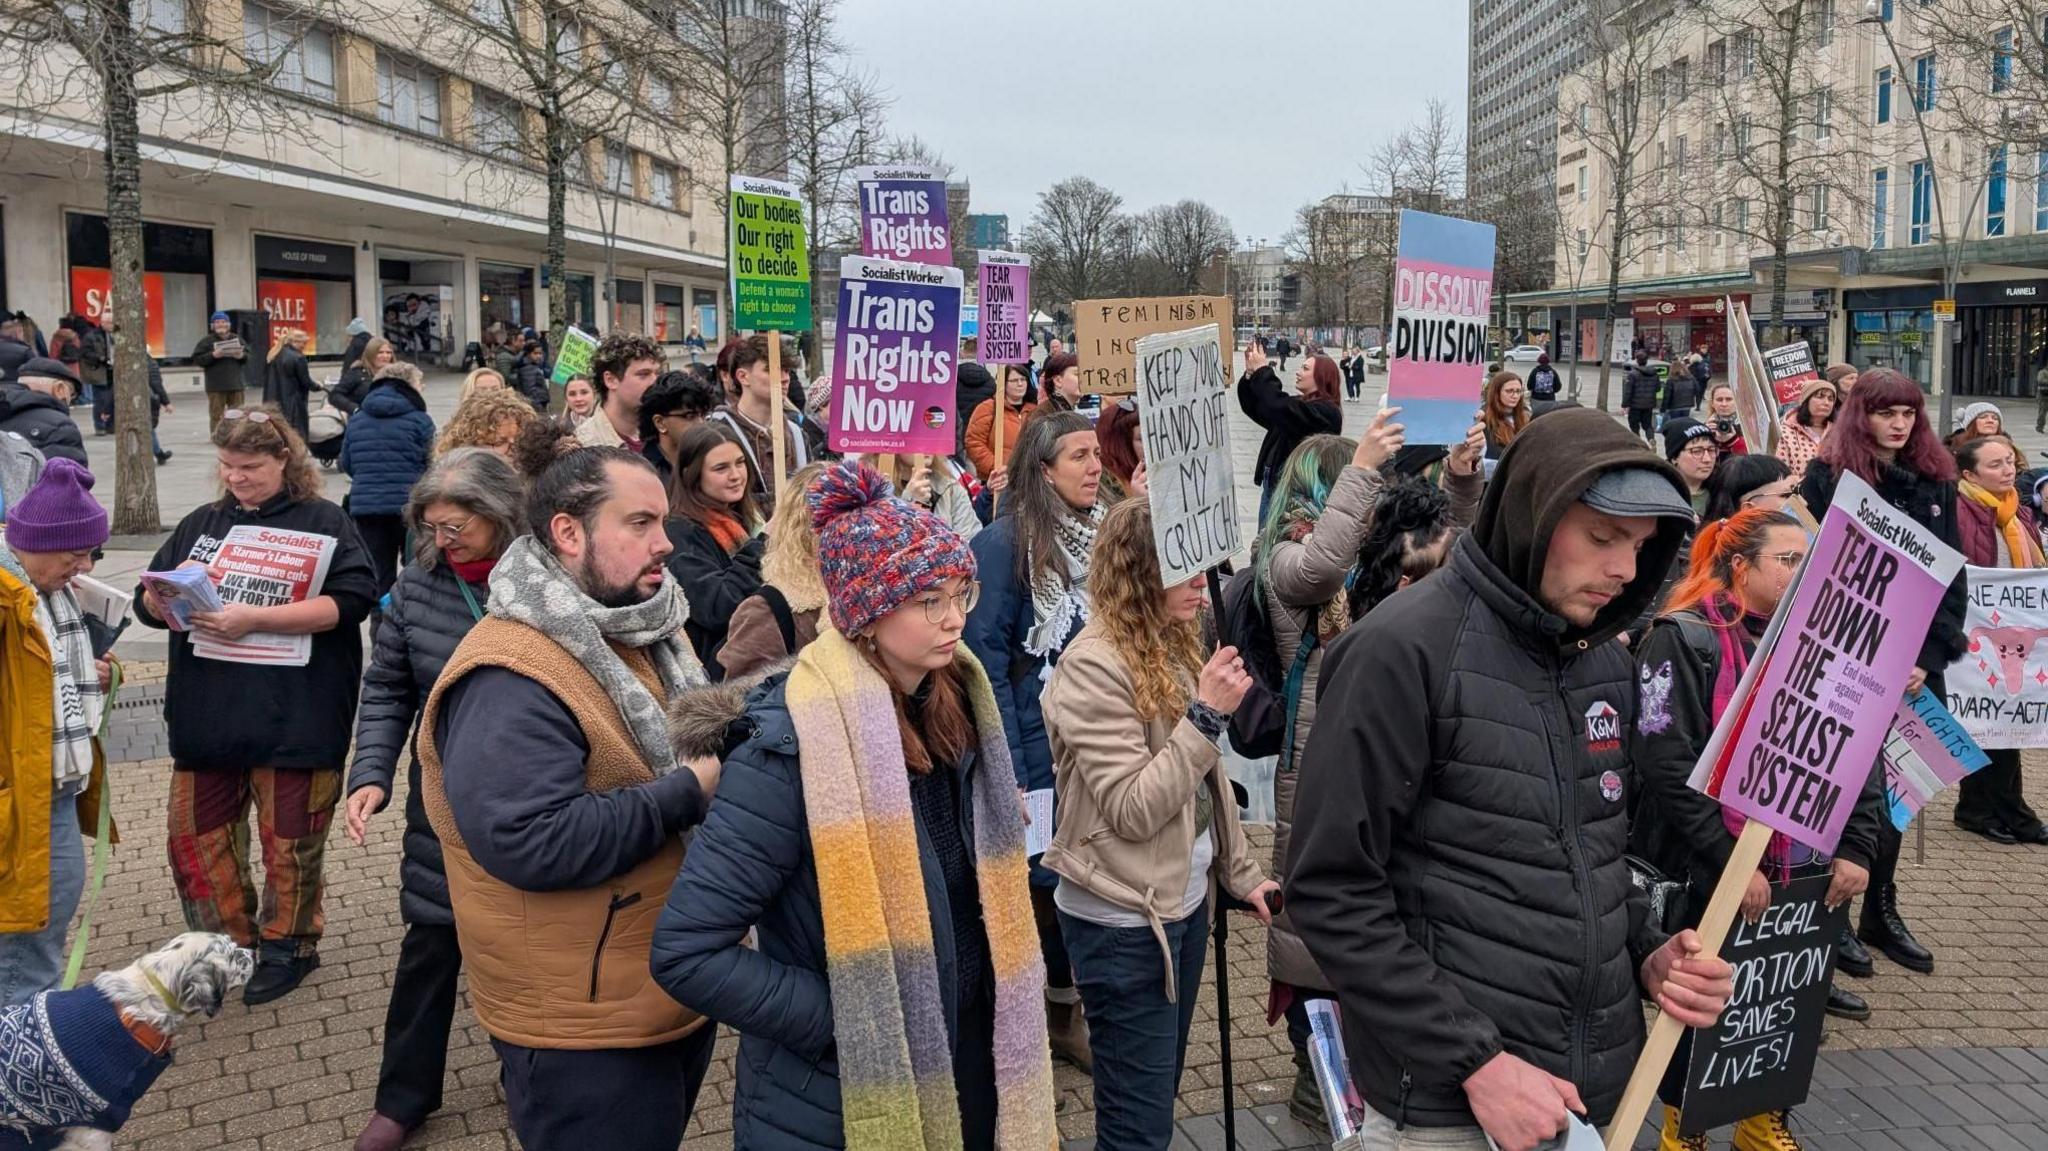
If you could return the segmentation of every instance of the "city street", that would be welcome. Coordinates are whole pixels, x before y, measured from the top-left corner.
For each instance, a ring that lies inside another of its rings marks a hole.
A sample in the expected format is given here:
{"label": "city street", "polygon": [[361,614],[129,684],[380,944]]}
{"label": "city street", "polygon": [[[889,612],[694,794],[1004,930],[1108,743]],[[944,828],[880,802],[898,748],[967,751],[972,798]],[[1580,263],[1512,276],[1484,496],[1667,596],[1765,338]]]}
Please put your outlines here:
{"label": "city street", "polygon": [[[1914,976],[1880,959],[1875,979],[1854,984],[1875,1010],[1867,1023],[1831,1022],[1811,1103],[1795,1112],[1793,1126],[1815,1151],[1918,1148],[2001,1151],[2048,1147],[2048,1005],[2036,999],[2039,910],[2048,900],[2048,850],[1993,845],[1953,830],[1946,796],[1927,812],[1925,862],[1916,864],[1911,835],[1901,873],[1905,912],[1939,959],[1934,976]],[[234,998],[219,1018],[183,1036],[178,1061],[139,1106],[119,1142],[143,1150],[346,1148],[370,1112],[385,1006],[401,934],[397,893],[403,795],[371,824],[368,846],[358,849],[336,831],[330,841],[323,967],[288,999],[251,1011]],[[121,643],[132,669],[108,742],[121,835],[92,924],[87,973],[126,962],[182,929],[163,852],[169,767],[160,712],[163,635],[136,627]],[[1253,1151],[1324,1145],[1288,1118],[1285,1105],[1294,1070],[1282,1027],[1267,1025],[1263,934],[1254,920],[1237,915],[1230,933],[1231,1047],[1237,1081],[1238,1145]],[[499,1148],[512,1147],[488,1039],[465,1007],[458,1015],[443,1109],[408,1146]],[[1222,1067],[1212,968],[1197,1009],[1174,1147],[1204,1151],[1221,1146]],[[167,522],[213,494],[203,395],[178,391],[162,438],[178,456],[159,471]],[[724,1034],[686,1146],[708,1150],[730,1146],[732,1036]],[[1075,1149],[1090,1146],[1092,1093],[1086,1075],[1064,1064],[1057,1068],[1061,1133]],[[111,545],[100,577],[126,587],[149,557],[148,540]],[[1242,520],[1257,504],[1247,479],[1258,432],[1239,416],[1233,423]],[[431,412],[446,419],[457,378],[435,376],[427,389]],[[2048,803],[2048,757],[2029,756],[2032,800]],[[1347,429],[1361,428],[1373,407],[1371,401],[1347,407]],[[1271,766],[1238,764],[1257,793]],[[2015,420],[2031,453],[2043,447],[2029,420]],[[339,499],[347,478],[329,472],[328,496]],[[1270,851],[1270,828],[1252,831],[1259,852]],[[87,437],[89,447],[104,453],[111,441]],[[1371,376],[1371,400],[1386,377]]]}

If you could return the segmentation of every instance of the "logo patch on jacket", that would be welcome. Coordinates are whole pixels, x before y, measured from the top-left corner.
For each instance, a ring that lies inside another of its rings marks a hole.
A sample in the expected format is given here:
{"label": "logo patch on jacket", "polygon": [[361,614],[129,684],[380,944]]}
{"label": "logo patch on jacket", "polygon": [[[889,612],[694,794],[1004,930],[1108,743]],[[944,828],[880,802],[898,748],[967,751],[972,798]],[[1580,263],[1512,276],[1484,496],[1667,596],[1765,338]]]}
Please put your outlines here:
{"label": "logo patch on jacket", "polygon": [[1603,799],[1610,803],[1619,801],[1623,792],[1623,785],[1621,777],[1616,771],[1610,769],[1604,772],[1600,778],[1600,788]]}
{"label": "logo patch on jacket", "polygon": [[1585,715],[1588,754],[1597,754],[1619,751],[1621,746],[1621,721],[1619,711],[1608,701],[1598,701],[1589,708]]}
{"label": "logo patch on jacket", "polygon": [[1638,730],[1645,735],[1660,735],[1671,727],[1670,697],[1674,676],[1672,661],[1667,660],[1654,667],[1644,663],[1639,672],[1639,701]]}

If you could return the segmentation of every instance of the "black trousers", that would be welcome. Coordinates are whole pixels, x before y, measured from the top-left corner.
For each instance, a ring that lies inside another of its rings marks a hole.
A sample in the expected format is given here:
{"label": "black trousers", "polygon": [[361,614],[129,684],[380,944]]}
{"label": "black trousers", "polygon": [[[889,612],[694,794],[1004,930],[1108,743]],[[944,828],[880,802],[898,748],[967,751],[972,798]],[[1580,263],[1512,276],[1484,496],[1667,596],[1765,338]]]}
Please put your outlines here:
{"label": "black trousers", "polygon": [[398,571],[403,567],[405,560],[403,554],[406,532],[403,516],[396,514],[353,514],[354,522],[372,559],[377,579],[377,594],[380,599],[394,584]]}
{"label": "black trousers", "polygon": [[1628,425],[1632,433],[1640,434],[1654,443],[1656,423],[1656,411],[1649,409],[1629,408],[1627,412]]}
{"label": "black trousers", "polygon": [[1067,989],[1075,986],[1071,962],[1056,912],[1053,887],[1033,885],[1030,890],[1035,922],[1047,975],[1047,987],[1054,989]]}
{"label": "black trousers", "polygon": [[383,1051],[374,1110],[410,1129],[420,1124],[441,1107],[448,1043],[456,1004],[461,955],[455,927],[410,923],[403,937],[386,1016]]}
{"label": "black trousers", "polygon": [[2020,751],[2016,749],[1988,750],[1989,764],[1961,780],[1954,818],[1957,824],[1970,828],[2003,827],[2024,839],[2037,835],[2042,822],[2026,801],[2023,791]]}
{"label": "black trousers", "polygon": [[581,1050],[528,1048],[492,1038],[501,1062],[501,1081],[511,1126],[521,1146],[529,1151],[677,1151],[711,1060],[716,1028],[709,1020],[683,1039],[651,1047]]}

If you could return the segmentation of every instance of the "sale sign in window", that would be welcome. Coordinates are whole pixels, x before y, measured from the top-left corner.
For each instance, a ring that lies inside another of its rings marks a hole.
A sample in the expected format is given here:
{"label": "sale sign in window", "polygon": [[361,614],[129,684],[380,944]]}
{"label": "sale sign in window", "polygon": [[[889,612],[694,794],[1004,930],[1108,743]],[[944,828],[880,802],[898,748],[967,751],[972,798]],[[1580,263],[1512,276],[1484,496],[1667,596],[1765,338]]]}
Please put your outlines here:
{"label": "sale sign in window", "polygon": [[[70,274],[71,310],[104,328],[112,328],[111,270],[103,268],[73,267]],[[164,287],[162,275],[145,271],[143,278],[146,344],[150,355],[160,357],[165,355]]]}
{"label": "sale sign in window", "polygon": [[258,286],[260,307],[269,314],[273,335],[279,328],[295,328],[307,333],[308,341],[304,350],[308,356],[316,354],[315,340],[317,313],[316,285],[309,281],[270,279],[261,279]]}

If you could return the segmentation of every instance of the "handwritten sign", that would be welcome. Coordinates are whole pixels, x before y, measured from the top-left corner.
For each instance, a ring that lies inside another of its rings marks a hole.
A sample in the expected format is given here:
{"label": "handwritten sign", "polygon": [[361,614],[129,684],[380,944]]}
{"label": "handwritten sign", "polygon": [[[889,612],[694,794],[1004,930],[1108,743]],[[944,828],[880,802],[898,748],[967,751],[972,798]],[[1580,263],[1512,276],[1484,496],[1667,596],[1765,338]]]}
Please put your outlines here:
{"label": "handwritten sign", "polygon": [[1796,402],[1800,392],[1808,383],[1819,379],[1810,346],[1801,341],[1762,352],[1765,369],[1779,403],[1786,404]]}
{"label": "handwritten sign", "polygon": [[919,166],[868,166],[855,170],[860,217],[861,252],[866,256],[898,261],[942,265],[953,263],[945,180],[934,170]]}
{"label": "handwritten sign", "polygon": [[1030,358],[1029,311],[1030,257],[1018,253],[985,249],[978,252],[979,358],[983,364],[1027,363]]}
{"label": "handwritten sign", "polygon": [[1232,350],[1223,342],[1234,338],[1232,303],[1226,296],[1176,296],[1168,297],[1084,300],[1075,302],[1076,354],[1080,361],[1082,393],[1110,396],[1128,395],[1136,392],[1135,359],[1137,342],[1144,336],[1180,331],[1214,324],[1217,334],[1219,358],[1227,366],[1234,362]]}
{"label": "handwritten sign", "polygon": [[1995,569],[1972,566],[1968,570],[1969,601],[1965,623],[1968,652],[1946,671],[1947,708],[1982,748],[2007,749],[2048,747],[2048,641],[2048,569]]}
{"label": "handwritten sign", "polygon": [[1798,1105],[1806,1100],[1818,1051],[1836,943],[1847,926],[1847,905],[1828,911],[1823,904],[1831,876],[1823,873],[1772,885],[1771,902],[1756,924],[1738,919],[1720,954],[1734,969],[1733,993],[1719,1020],[1713,1028],[1694,1032],[1680,1132],[1690,1136],[1752,1116]]}
{"label": "handwritten sign", "polygon": [[1988,757],[1936,697],[1924,688],[1902,702],[1882,752],[1886,800],[1894,827],[1903,831],[1930,799],[1988,763]]}
{"label": "handwritten sign", "polygon": [[803,199],[795,186],[776,180],[736,175],[732,177],[728,221],[728,253],[736,329],[764,331],[792,331],[810,328],[812,309]]}
{"label": "handwritten sign", "polygon": [[839,325],[832,358],[833,401],[827,442],[834,451],[947,454],[955,449],[955,399],[963,275],[957,268],[856,257],[842,258],[838,307]]}
{"label": "handwritten sign", "polygon": [[1441,445],[1461,443],[1481,400],[1487,364],[1488,327],[1491,309],[1495,239],[1495,226],[1403,209],[1396,258],[1393,338],[1389,352],[1387,404],[1401,409],[1400,420],[1411,444]]}
{"label": "handwritten sign", "polygon": [[1962,566],[1962,558],[1852,474],[1843,475],[1807,563],[1759,652],[1764,653],[1752,693],[1744,696],[1732,739],[1703,757],[1690,782],[1728,807],[1824,854],[1832,854],[1869,771],[1878,758],[1930,620],[1946,588]]}
{"label": "handwritten sign", "polygon": [[1149,336],[1137,340],[1136,365],[1140,424],[1144,437],[1155,546],[1165,586],[1178,585],[1222,562],[1240,549],[1228,415],[1229,389],[1221,357],[1221,336],[1212,326]]}

